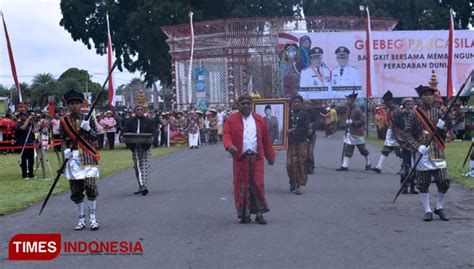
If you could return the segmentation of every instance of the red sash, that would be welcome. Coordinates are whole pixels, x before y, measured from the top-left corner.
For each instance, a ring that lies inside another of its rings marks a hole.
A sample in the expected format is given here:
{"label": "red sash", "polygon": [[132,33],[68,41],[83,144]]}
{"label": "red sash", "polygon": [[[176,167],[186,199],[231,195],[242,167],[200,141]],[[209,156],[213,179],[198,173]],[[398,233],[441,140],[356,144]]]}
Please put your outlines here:
{"label": "red sash", "polygon": [[100,155],[93,145],[90,144],[84,137],[79,134],[78,135],[78,130],[75,125],[70,116],[71,115],[67,115],[61,118],[62,127],[63,126],[65,127],[64,128],[69,137],[71,138],[74,143],[75,140],[77,136],[78,140],[78,146],[89,154],[96,160],[100,160]]}
{"label": "red sash", "polygon": [[[428,131],[428,132],[431,136],[434,134],[437,127],[424,111],[418,108],[415,108],[414,111],[418,118],[421,122],[424,127],[424,129]],[[436,134],[433,139],[439,148],[443,149],[443,151],[445,147],[445,143],[439,133],[436,133]]]}

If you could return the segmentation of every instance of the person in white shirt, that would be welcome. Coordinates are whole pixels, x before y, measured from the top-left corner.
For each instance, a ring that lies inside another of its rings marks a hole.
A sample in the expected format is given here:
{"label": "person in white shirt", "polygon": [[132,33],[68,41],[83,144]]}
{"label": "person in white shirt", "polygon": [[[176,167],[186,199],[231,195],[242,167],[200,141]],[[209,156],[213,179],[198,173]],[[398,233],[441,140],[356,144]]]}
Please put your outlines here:
{"label": "person in white shirt", "polygon": [[225,110],[224,112],[220,106],[217,110],[218,110],[217,117],[217,126],[218,130],[217,134],[218,138],[218,141],[222,141],[223,127],[224,122],[226,115]]}
{"label": "person in white shirt", "polygon": [[[337,48],[335,52],[337,61],[339,66],[332,70],[332,84],[333,90],[337,90],[337,88],[344,87],[352,87],[361,86],[360,73],[358,69],[348,64],[350,51],[345,47],[342,46]],[[346,89],[349,90],[353,89]]]}
{"label": "person in white shirt", "polygon": [[314,90],[314,88],[326,88],[330,86],[331,80],[331,73],[329,69],[323,62],[323,51],[320,47],[315,47],[310,50],[311,66],[302,70],[300,78],[300,90]]}

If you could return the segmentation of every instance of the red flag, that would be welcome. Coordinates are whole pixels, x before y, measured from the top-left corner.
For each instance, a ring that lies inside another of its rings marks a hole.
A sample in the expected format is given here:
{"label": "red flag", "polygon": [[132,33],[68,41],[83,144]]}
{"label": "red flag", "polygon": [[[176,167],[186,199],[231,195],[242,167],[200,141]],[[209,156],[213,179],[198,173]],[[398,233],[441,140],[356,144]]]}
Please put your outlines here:
{"label": "red flag", "polygon": [[452,10],[450,10],[450,19],[449,36],[448,55],[448,59],[447,80],[447,97],[449,98],[453,96],[454,88],[453,74],[455,74],[453,65],[454,53],[454,25],[452,13]]}
{"label": "red flag", "polygon": [[18,79],[15,64],[12,50],[10,42],[6,24],[4,19],[3,12],[2,14],[2,18],[7,45],[10,62],[12,73],[15,84],[18,94],[20,103],[23,102],[20,85],[18,81]]}
{"label": "red flag", "polygon": [[[108,66],[108,74],[111,72],[112,68],[112,46],[110,29],[109,20],[108,14],[106,15],[107,25],[107,46]],[[108,82],[108,89],[109,87],[108,96],[108,105],[110,106],[114,106],[115,95],[115,91],[113,85],[113,80],[112,75],[111,73]]]}
{"label": "red flag", "polygon": [[375,82],[375,70],[373,60],[373,54],[371,44],[372,44],[371,37],[371,22],[370,17],[369,10],[370,9],[366,8],[366,14],[367,12],[366,21],[366,85],[367,89],[366,96],[368,98],[372,96],[372,92],[375,87],[376,87]]}

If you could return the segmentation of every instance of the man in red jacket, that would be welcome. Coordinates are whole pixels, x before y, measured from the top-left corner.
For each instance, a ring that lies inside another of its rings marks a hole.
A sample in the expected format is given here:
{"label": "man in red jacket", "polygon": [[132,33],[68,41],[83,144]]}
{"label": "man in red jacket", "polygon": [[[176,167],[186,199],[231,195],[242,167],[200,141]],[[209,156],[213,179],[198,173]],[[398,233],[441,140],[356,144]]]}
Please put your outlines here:
{"label": "man in red jacket", "polygon": [[265,198],[264,183],[264,158],[266,158],[269,165],[273,165],[275,160],[275,154],[272,146],[272,142],[268,128],[262,116],[252,113],[252,98],[248,95],[244,95],[239,97],[237,101],[239,112],[231,115],[225,120],[223,131],[223,140],[225,149],[232,154],[233,160],[234,194],[235,205],[241,223],[250,223],[250,214],[256,214],[255,220],[260,224],[267,224],[262,214],[269,211]]}

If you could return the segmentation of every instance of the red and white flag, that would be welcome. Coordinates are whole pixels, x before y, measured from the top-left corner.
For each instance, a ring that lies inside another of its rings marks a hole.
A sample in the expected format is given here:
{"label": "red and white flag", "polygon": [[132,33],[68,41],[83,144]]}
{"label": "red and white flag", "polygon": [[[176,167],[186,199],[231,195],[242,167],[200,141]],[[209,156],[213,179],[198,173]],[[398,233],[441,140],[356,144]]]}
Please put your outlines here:
{"label": "red and white flag", "polygon": [[9,56],[12,73],[12,74],[15,84],[19,98],[19,103],[23,102],[20,85],[18,79],[15,65],[14,58],[8,33],[6,24],[5,22],[3,12],[2,14],[1,12],[4,29],[7,45],[8,52]]}
{"label": "red and white flag", "polygon": [[454,26],[453,15],[453,11],[451,8],[450,13],[450,24],[449,31],[448,52],[448,58],[447,79],[447,96],[448,98],[452,97],[455,93],[456,85],[456,71],[454,63]]}
{"label": "red and white flag", "polygon": [[368,98],[372,96],[372,91],[377,88],[376,87],[375,74],[375,69],[373,59],[372,42],[371,23],[369,10],[370,9],[366,8],[366,14],[367,12],[366,21],[366,82],[367,88],[366,97]]}
{"label": "red and white flag", "polygon": [[[109,18],[108,14],[106,14],[107,28],[107,47],[108,67],[108,74],[111,72],[112,68],[112,45],[110,29]],[[111,73],[108,82],[108,105],[112,107],[114,106],[115,102],[115,91],[113,85],[113,77]]]}

